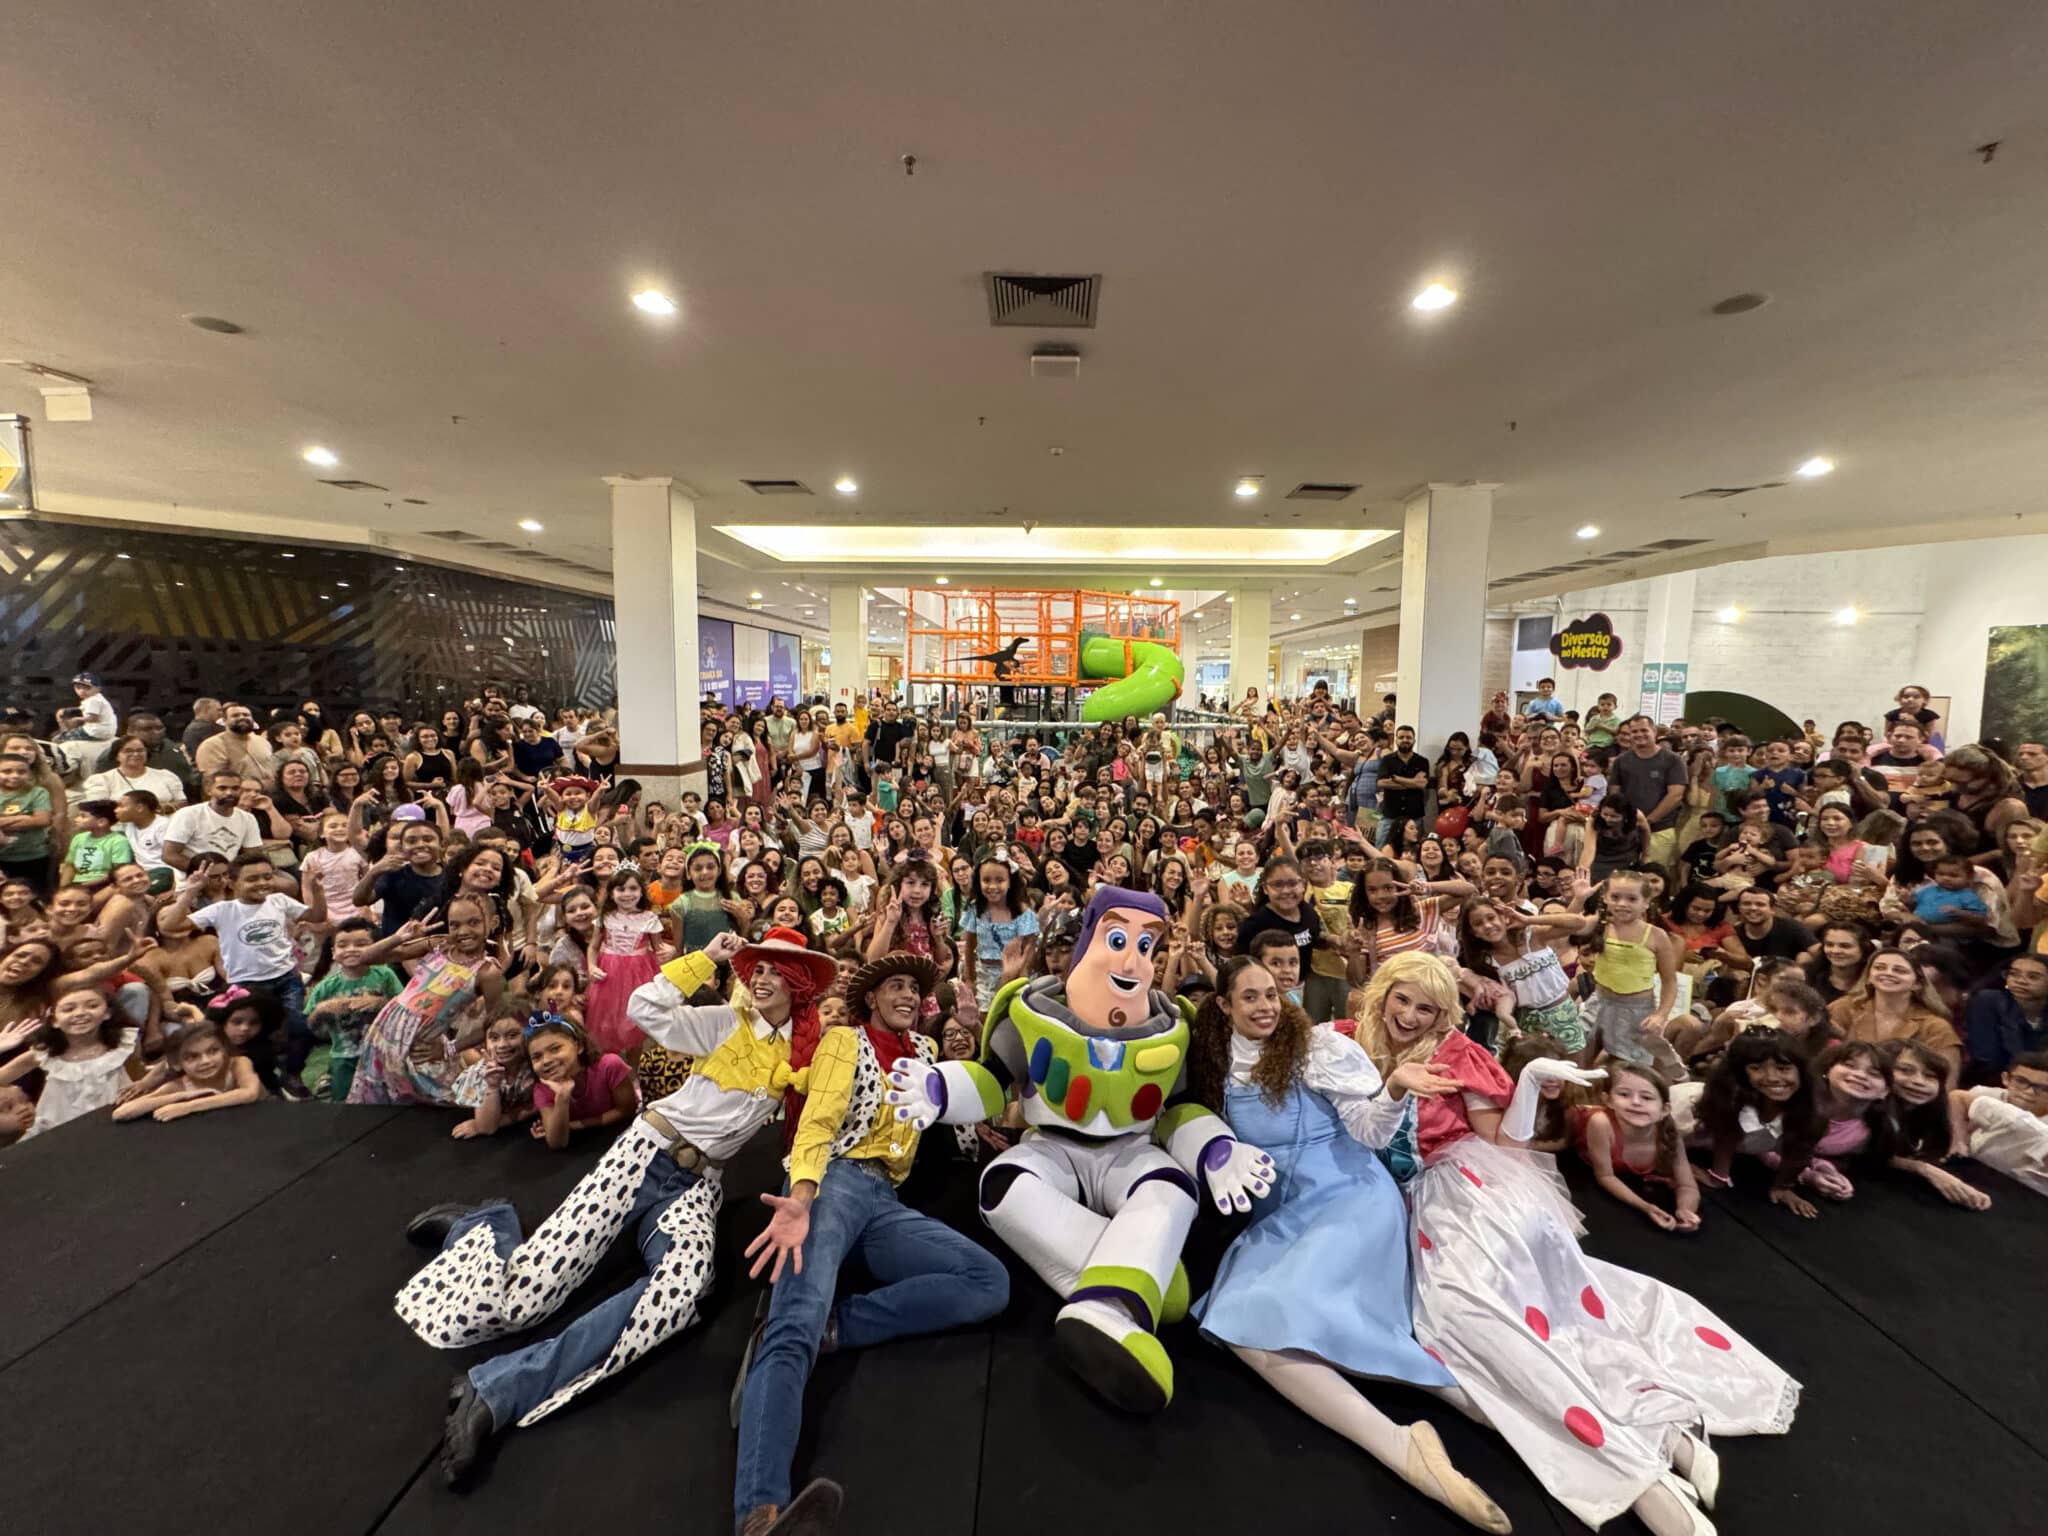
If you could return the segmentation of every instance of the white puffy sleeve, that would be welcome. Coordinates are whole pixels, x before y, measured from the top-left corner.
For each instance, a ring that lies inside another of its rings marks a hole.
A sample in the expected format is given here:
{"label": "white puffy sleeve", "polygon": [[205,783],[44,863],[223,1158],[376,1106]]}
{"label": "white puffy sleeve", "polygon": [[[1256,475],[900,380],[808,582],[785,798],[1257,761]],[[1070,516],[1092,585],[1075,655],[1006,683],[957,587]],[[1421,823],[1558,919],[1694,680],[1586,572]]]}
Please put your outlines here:
{"label": "white puffy sleeve", "polygon": [[1355,1140],[1374,1149],[1390,1146],[1413,1112],[1413,1099],[1407,1096],[1397,1100],[1385,1092],[1382,1078],[1361,1046],[1326,1026],[1317,1026],[1311,1034],[1308,1057],[1304,1067],[1304,1084],[1328,1099]]}

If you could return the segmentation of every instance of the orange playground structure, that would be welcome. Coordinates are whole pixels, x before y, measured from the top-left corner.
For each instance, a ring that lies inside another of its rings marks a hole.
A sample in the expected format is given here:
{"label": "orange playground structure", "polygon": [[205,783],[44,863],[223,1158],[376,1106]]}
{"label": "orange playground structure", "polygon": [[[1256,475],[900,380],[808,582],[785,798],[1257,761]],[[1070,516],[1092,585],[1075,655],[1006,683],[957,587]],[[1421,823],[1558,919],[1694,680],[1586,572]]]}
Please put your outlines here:
{"label": "orange playground structure", "polygon": [[925,587],[907,592],[906,680],[913,682],[1066,690],[1095,689],[1082,718],[1117,718],[1121,713],[1163,709],[1179,693],[1184,674],[1177,654],[1180,642],[1180,605],[1177,600],[1086,590]]}

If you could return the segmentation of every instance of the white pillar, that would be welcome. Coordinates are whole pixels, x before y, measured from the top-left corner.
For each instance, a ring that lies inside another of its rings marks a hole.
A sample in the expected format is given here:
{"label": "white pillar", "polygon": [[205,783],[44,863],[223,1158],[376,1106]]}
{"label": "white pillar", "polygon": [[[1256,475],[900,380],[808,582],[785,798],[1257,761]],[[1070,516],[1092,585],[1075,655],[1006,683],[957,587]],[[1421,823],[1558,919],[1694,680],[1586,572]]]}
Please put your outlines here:
{"label": "white pillar", "polygon": [[[1661,667],[1660,704],[1654,709],[1646,706],[1652,689],[1646,676],[1636,704],[1665,724],[1683,711],[1683,695],[1688,691],[1690,646],[1697,596],[1697,572],[1687,571],[1650,579],[1643,659],[1644,668]],[[1622,699],[1623,709],[1633,711],[1630,701]]]}
{"label": "white pillar", "polygon": [[1257,687],[1262,702],[1271,698],[1270,662],[1271,642],[1271,592],[1265,589],[1238,589],[1231,595],[1230,674],[1226,708],[1234,708],[1243,701],[1249,688]]}
{"label": "white pillar", "polygon": [[858,583],[837,583],[828,588],[832,661],[829,672],[829,704],[846,704],[850,716],[866,696],[868,685],[868,609],[866,589]]}
{"label": "white pillar", "polygon": [[661,799],[673,806],[687,776],[702,793],[696,527],[693,501],[676,493],[668,477],[606,476],[612,495],[612,544],[620,734],[620,776],[639,779],[646,799]]}
{"label": "white pillar", "polygon": [[1432,483],[1410,499],[1405,508],[1397,694],[1397,723],[1414,727],[1420,752],[1435,760],[1452,730],[1472,731],[1486,704],[1482,692],[1482,658],[1493,484],[1453,485]]}

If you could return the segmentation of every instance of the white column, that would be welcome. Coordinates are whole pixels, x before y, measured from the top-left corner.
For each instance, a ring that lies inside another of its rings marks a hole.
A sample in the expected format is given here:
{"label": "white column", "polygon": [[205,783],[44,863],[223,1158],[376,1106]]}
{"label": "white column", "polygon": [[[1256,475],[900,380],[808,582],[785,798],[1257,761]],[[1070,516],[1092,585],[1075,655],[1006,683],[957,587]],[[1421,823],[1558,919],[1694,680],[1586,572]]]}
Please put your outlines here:
{"label": "white column", "polygon": [[831,665],[829,671],[829,704],[846,704],[850,715],[865,697],[868,686],[868,609],[866,589],[858,583],[835,583],[828,590],[831,643]]}
{"label": "white column", "polygon": [[[1649,589],[1644,649],[1641,659],[1645,667],[1653,665],[1663,668],[1663,700],[1656,713],[1661,724],[1683,712],[1682,697],[1689,687],[1690,646],[1697,596],[1697,572],[1689,571],[1650,578]],[[1622,694],[1621,701],[1624,713],[1633,713],[1648,695],[1648,686],[1643,686],[1634,702]],[[1688,678],[1686,686],[1680,686],[1680,678]]]}
{"label": "white column", "polygon": [[1270,670],[1272,593],[1265,589],[1238,589],[1231,595],[1230,676],[1226,708],[1234,708],[1243,701],[1249,688],[1258,688],[1261,701],[1271,698]]}
{"label": "white column", "polygon": [[696,527],[693,501],[677,493],[668,477],[606,476],[612,495],[612,543],[620,734],[620,775],[641,781],[645,799],[661,799],[673,806],[687,776],[702,793]]}
{"label": "white column", "polygon": [[1482,656],[1493,484],[1453,485],[1432,483],[1410,499],[1405,509],[1397,695],[1398,722],[1415,728],[1419,751],[1434,760],[1451,731],[1471,731],[1486,705],[1482,692]]}

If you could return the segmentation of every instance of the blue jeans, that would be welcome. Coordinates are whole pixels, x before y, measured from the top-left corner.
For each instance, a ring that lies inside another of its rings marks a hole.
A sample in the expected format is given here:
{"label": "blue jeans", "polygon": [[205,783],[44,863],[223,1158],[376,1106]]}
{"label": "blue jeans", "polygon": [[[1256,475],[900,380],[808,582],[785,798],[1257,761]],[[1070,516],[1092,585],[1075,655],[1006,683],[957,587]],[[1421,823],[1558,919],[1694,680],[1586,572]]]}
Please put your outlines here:
{"label": "blue jeans", "polygon": [[735,1525],[760,1505],[786,1506],[790,1499],[791,1464],[801,1424],[803,1392],[831,1314],[841,1264],[856,1252],[881,1286],[876,1291],[846,1297],[837,1307],[839,1345],[859,1349],[899,1337],[969,1324],[991,1318],[1008,1304],[1009,1284],[1006,1268],[986,1250],[932,1218],[902,1206],[880,1163],[834,1159],[829,1165],[811,1209],[801,1273],[788,1266],[773,1287],[769,1316],[745,1385],[736,1470]]}
{"label": "blue jeans", "polygon": [[[495,1428],[506,1430],[577,1377],[606,1359],[619,1338],[648,1282],[645,1274],[614,1295],[590,1309],[557,1334],[476,1365],[468,1371],[469,1381],[490,1408]],[[652,1272],[673,1241],[657,1227],[658,1218],[698,1177],[658,1155],[648,1167],[625,1223],[633,1226],[646,1270]],[[507,1257],[523,1241],[519,1220],[511,1206],[499,1202],[463,1216],[450,1229],[442,1245],[446,1249],[477,1225],[490,1227],[499,1257]]]}

